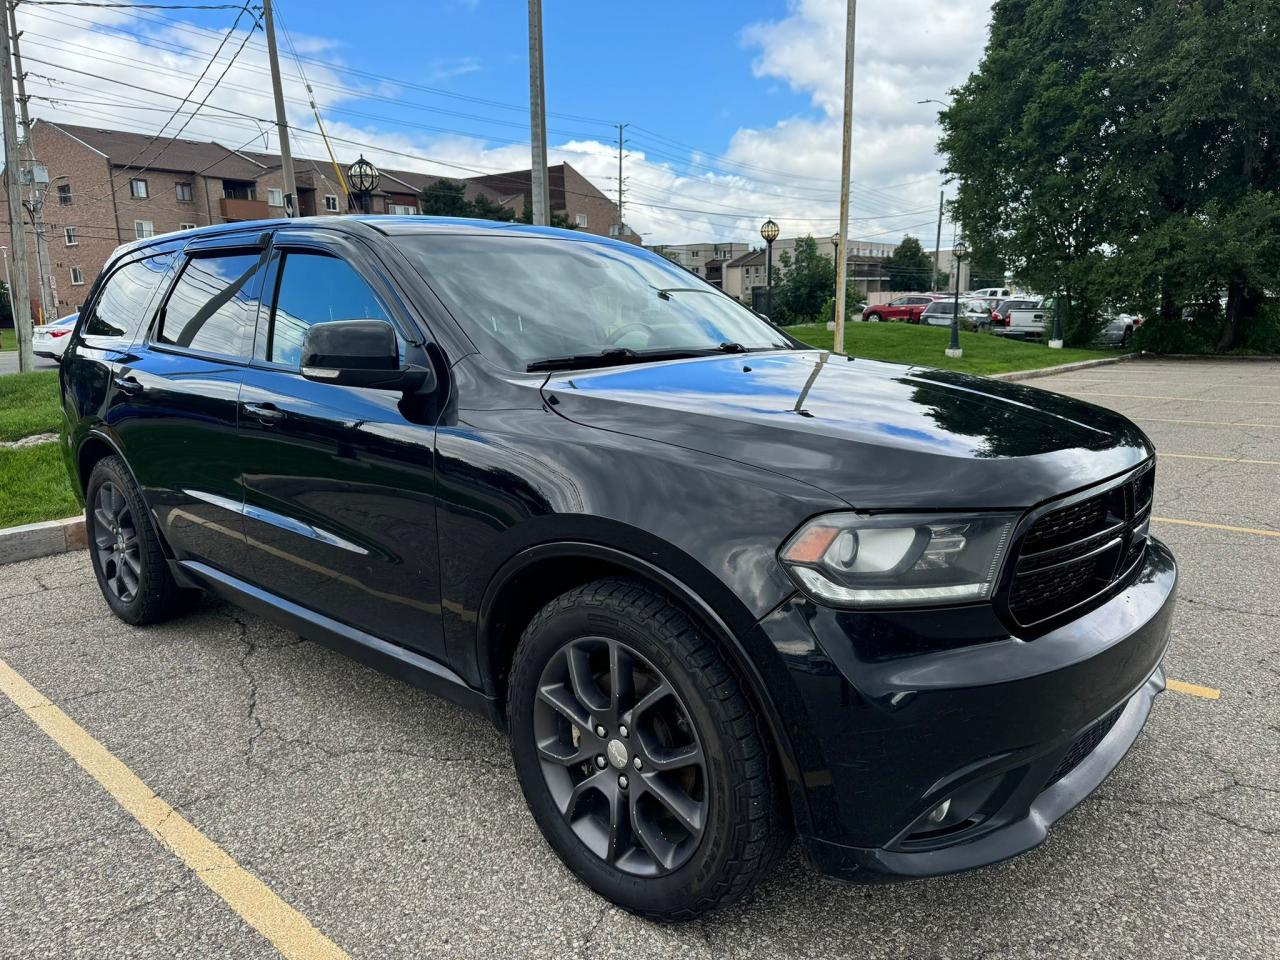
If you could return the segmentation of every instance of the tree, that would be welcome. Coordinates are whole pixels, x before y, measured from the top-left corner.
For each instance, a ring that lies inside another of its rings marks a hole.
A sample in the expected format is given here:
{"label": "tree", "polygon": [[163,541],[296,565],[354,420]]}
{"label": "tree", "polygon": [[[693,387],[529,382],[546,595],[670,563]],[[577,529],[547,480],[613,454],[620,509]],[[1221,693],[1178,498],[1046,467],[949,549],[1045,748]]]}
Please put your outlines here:
{"label": "tree", "polygon": [[475,208],[465,197],[465,184],[459,181],[440,178],[423,189],[420,196],[423,212],[429,215],[455,217],[471,217],[476,216]]}
{"label": "tree", "polygon": [[[907,235],[891,255],[885,259],[884,266],[890,280],[890,288],[895,291],[922,290],[928,289],[933,280],[934,266],[933,258],[924,251],[920,242],[916,237]],[[945,289],[946,274],[939,273],[939,289]]]}
{"label": "tree", "polygon": [[478,194],[471,203],[473,213],[469,215],[482,219],[509,222],[515,219],[515,212],[509,207],[492,201],[484,194]]}
{"label": "tree", "polygon": [[1271,323],[1262,291],[1280,286],[1280,258],[1274,256],[1280,185],[1280,11],[1275,0],[1096,0],[1079,4],[1054,0],[997,0],[985,57],[941,116],[944,132],[940,145],[960,186],[951,213],[964,227],[976,260],[1000,262],[1041,292],[1062,291],[1069,342],[1092,340],[1103,303],[1136,308],[1163,324],[1181,324],[1182,306],[1227,294],[1216,343],[1224,351],[1254,337],[1251,326]]}
{"label": "tree", "polygon": [[792,324],[812,321],[819,315],[825,302],[831,299],[834,290],[835,276],[832,260],[819,253],[817,243],[811,235],[797,239],[793,252],[785,251],[781,253],[773,270],[770,315],[773,321],[780,324]]}

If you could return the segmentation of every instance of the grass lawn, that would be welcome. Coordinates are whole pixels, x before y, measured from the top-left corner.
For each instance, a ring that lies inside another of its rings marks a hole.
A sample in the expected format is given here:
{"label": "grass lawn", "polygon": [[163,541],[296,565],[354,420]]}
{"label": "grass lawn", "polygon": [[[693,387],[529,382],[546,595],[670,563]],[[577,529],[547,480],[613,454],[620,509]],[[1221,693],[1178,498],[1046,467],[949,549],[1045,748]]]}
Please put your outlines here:
{"label": "grass lawn", "polygon": [[0,329],[0,351],[15,351],[17,348],[16,331],[11,329]]}
{"label": "grass lawn", "polygon": [[58,432],[62,418],[58,394],[58,371],[50,370],[0,376],[0,441],[10,441],[36,434]]}
{"label": "grass lawn", "polygon": [[80,508],[74,497],[58,443],[46,443],[22,448],[0,449],[0,528],[78,515]]}
{"label": "grass lawn", "polygon": [[[961,332],[959,336],[963,355],[959,360],[946,357],[944,351],[949,344],[950,330],[946,328],[897,323],[871,323],[856,321],[847,323],[845,349],[849,356],[947,369],[982,375],[1032,369],[1117,355],[1118,351],[1099,349],[1050,349],[1042,343],[1011,340],[987,334]],[[804,342],[821,349],[832,349],[834,335],[822,324],[787,326],[786,331]]]}

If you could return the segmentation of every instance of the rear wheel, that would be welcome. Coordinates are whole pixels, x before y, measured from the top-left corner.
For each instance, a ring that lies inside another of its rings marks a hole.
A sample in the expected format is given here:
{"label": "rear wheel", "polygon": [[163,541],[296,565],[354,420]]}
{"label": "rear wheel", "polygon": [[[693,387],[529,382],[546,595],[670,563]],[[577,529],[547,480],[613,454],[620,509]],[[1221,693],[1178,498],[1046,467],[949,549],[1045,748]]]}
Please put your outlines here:
{"label": "rear wheel", "polygon": [[173,578],[149,514],[123,460],[116,455],[99,460],[92,470],[86,492],[86,534],[93,567],[101,590],[112,611],[126,622],[141,625],[167,619],[181,610],[195,594],[179,588]]}
{"label": "rear wheel", "polygon": [[528,624],[513,661],[508,702],[514,760],[526,798],[544,836],[568,866],[593,889],[627,909],[655,919],[688,920],[740,898],[767,874],[789,838],[788,822],[764,736],[745,696],[716,649],[679,607],[643,583],[611,578],[577,588],[552,601]]}

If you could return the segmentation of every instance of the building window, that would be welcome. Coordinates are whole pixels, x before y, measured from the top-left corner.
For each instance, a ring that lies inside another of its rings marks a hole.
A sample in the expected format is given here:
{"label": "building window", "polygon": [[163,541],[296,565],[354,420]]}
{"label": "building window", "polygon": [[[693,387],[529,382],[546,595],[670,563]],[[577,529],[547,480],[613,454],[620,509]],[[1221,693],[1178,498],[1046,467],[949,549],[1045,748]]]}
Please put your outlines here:
{"label": "building window", "polygon": [[616,224],[610,224],[608,234],[611,237],[616,237],[621,235],[621,229],[620,225],[615,223]]}
{"label": "building window", "polygon": [[180,223],[178,227],[179,230],[184,230],[195,229],[197,225],[194,223]]}
{"label": "building window", "polygon": [[588,218],[586,214],[582,213],[578,213],[575,217],[575,222],[577,227],[584,228],[588,226]]}
{"label": "building window", "polygon": [[73,226],[68,226],[64,228],[64,243],[66,247],[74,246],[78,244],[77,228]]}
{"label": "building window", "polygon": [[700,256],[700,251],[696,249],[690,251],[690,257],[697,260]]}
{"label": "building window", "polygon": [[396,215],[417,215],[418,209],[412,205],[392,203],[388,205],[388,213]]}
{"label": "building window", "polygon": [[185,182],[180,182],[175,185],[177,201],[193,201],[194,198],[192,184]]}
{"label": "building window", "polygon": [[136,199],[144,199],[149,197],[148,186],[147,180],[143,179],[131,179],[129,182],[130,196]]}
{"label": "building window", "polygon": [[269,206],[280,207],[284,206],[283,188],[276,188],[272,187],[267,189],[267,201]]}
{"label": "building window", "polygon": [[71,285],[84,285],[85,282],[82,268],[78,266],[74,266],[70,268]]}
{"label": "building window", "polygon": [[154,224],[152,221],[140,220],[134,220],[135,237],[138,239],[143,239],[155,236]]}
{"label": "building window", "polygon": [[60,205],[72,205],[72,192],[70,184],[59,184],[57,187],[58,200]]}
{"label": "building window", "polygon": [[326,211],[331,212],[336,212],[339,210],[338,197],[332,194],[326,194],[324,197],[324,206]]}

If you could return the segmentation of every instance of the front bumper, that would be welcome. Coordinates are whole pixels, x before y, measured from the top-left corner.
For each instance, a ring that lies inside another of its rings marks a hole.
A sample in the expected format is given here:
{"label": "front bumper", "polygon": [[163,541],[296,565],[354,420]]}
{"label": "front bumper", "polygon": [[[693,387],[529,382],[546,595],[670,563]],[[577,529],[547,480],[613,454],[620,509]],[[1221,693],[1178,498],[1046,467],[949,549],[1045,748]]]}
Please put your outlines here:
{"label": "front bumper", "polygon": [[[970,869],[1015,856],[1041,843],[1049,827],[1097,787],[1134,743],[1165,680],[1159,665],[1168,641],[1176,592],[1177,568],[1166,547],[1152,539],[1137,578],[1107,602],[1070,623],[1030,640],[1013,637],[987,606],[928,611],[864,612],[830,610],[797,597],[760,623],[788,667],[793,728],[807,730],[799,762],[805,808],[798,818],[805,852],[822,872],[849,879],[874,879],[878,875],[921,877]],[[928,823],[928,815],[949,799],[954,822]]]}

